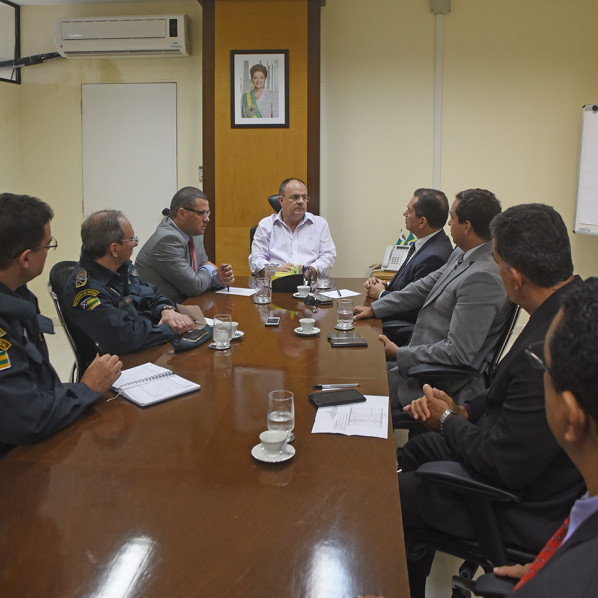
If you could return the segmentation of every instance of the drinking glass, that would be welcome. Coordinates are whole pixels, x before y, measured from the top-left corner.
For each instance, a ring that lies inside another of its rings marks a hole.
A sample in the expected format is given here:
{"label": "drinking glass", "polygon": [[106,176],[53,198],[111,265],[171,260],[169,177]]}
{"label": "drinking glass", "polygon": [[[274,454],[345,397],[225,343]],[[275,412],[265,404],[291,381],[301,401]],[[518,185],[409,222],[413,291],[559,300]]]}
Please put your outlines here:
{"label": "drinking glass", "polygon": [[225,349],[230,347],[230,342],[232,338],[232,319],[230,314],[219,314],[214,316],[213,321],[213,341],[217,348]]}
{"label": "drinking glass", "polygon": [[253,296],[253,301],[257,304],[266,304],[271,302],[271,296],[270,279],[264,277],[256,278],[256,292]]}
{"label": "drinking glass", "polygon": [[295,437],[292,431],[294,427],[294,396],[291,391],[283,390],[273,390],[268,395],[267,428],[270,430],[282,430],[290,433],[288,442],[292,442]]}
{"label": "drinking glass", "polygon": [[353,300],[346,298],[339,298],[337,304],[337,327],[341,329],[353,329]]}
{"label": "drinking glass", "polygon": [[319,268],[317,276],[317,281],[316,285],[318,289],[326,289],[330,288],[330,271],[325,268]]}

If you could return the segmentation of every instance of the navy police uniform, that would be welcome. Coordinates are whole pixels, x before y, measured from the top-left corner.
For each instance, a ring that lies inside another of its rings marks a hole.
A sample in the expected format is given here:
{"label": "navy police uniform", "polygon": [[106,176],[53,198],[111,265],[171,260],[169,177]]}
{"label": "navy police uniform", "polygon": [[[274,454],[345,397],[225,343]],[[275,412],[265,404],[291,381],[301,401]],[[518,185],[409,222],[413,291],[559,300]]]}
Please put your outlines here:
{"label": "navy police uniform", "polygon": [[16,445],[32,443],[40,440],[67,426],[81,417],[95,403],[101,399],[101,394],[93,391],[84,384],[62,384],[50,363],[43,332],[53,332],[52,321],[40,315],[36,297],[24,285],[13,291],[0,282],[0,457]]}
{"label": "navy police uniform", "polygon": [[158,324],[164,307],[174,307],[173,302],[159,292],[158,288],[140,279],[136,270],[130,261],[124,264],[115,272],[99,264],[83,252],[78,265],[65,285],[62,304],[68,323],[74,325],[95,343],[100,352],[120,355],[135,352],[173,339],[177,334],[166,324]]}

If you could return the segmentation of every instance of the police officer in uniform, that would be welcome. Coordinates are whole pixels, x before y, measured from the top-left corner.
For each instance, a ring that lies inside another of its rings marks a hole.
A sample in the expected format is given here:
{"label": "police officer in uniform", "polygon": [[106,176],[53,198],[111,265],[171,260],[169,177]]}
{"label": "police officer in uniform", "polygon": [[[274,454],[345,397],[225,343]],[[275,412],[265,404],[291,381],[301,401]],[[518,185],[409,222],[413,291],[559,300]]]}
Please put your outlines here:
{"label": "police officer in uniform", "polygon": [[130,260],[134,247],[139,243],[130,222],[119,210],[103,210],[90,215],[82,224],[81,233],[83,250],[78,265],[65,286],[63,303],[67,320],[92,341],[100,352],[131,353],[171,340],[175,337],[195,328],[194,320],[189,316],[178,313],[172,301],[159,293],[158,287],[142,281]]}
{"label": "police officer in uniform", "polygon": [[114,354],[95,358],[82,377],[80,383],[63,385],[49,361],[48,352],[43,333],[53,333],[52,321],[39,313],[37,298],[27,289],[27,283],[42,273],[48,251],[58,245],[51,235],[50,222],[53,216],[52,209],[45,202],[33,197],[3,193],[0,199],[0,457],[16,445],[38,441],[71,424],[88,411],[120,375],[122,364]]}

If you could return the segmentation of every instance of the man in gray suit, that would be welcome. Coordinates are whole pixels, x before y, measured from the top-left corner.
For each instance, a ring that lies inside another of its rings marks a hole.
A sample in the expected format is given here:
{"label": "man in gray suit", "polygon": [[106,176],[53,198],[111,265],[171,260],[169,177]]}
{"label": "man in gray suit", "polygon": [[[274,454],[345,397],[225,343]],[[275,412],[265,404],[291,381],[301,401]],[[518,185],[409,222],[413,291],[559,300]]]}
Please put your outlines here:
{"label": "man in gray suit", "polygon": [[[395,362],[388,370],[392,414],[399,414],[404,406],[422,395],[421,384],[405,374],[409,368],[420,363],[433,363],[451,365],[469,365],[484,372],[510,310],[505,288],[493,257],[489,223],[501,210],[499,202],[492,192],[481,189],[470,189],[458,193],[451,207],[449,224],[453,241],[457,246],[446,264],[434,272],[410,284],[400,291],[391,293],[367,306],[355,307],[355,320],[370,317],[383,318],[421,307],[412,336],[408,346],[398,347],[382,334],[387,360]],[[461,389],[455,387],[449,392],[459,391],[459,400],[463,401],[483,390],[483,380],[477,378]]]}
{"label": "man in gray suit", "polygon": [[201,190],[193,187],[184,187],[177,192],[172,199],[170,208],[163,211],[165,217],[138,254],[135,265],[142,279],[157,286],[163,294],[175,302],[183,302],[187,297],[199,295],[212,288],[220,288],[235,281],[231,265],[223,264],[217,267],[209,261],[204,249],[203,236],[208,223],[210,214],[208,198]]}

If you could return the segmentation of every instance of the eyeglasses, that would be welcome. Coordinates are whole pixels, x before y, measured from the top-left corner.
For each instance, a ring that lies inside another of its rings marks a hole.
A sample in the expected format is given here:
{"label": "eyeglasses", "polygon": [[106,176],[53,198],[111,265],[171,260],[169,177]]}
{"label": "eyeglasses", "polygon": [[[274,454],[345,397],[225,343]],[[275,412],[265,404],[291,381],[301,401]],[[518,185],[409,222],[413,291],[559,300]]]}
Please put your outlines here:
{"label": "eyeglasses", "polygon": [[51,250],[49,249],[54,249],[54,250],[58,247],[58,243],[56,239],[52,237],[51,236],[49,244],[42,246],[31,248],[32,252],[33,251],[44,249]]}
{"label": "eyeglasses", "polygon": [[200,215],[201,218],[209,217],[211,213],[211,210],[198,210],[190,208],[182,208],[188,211],[191,211]]}
{"label": "eyeglasses", "polygon": [[116,242],[119,244],[122,244],[126,242],[131,243],[134,245],[138,245],[139,239],[136,235],[128,239],[124,239]]}
{"label": "eyeglasses", "polygon": [[290,200],[294,202],[299,202],[297,201],[302,200],[306,202],[310,200],[310,196],[306,194],[294,194],[289,197]]}
{"label": "eyeglasses", "polygon": [[538,341],[529,345],[525,350],[530,362],[532,368],[547,372],[551,376],[555,377],[552,369],[545,364],[544,347],[544,341]]}

